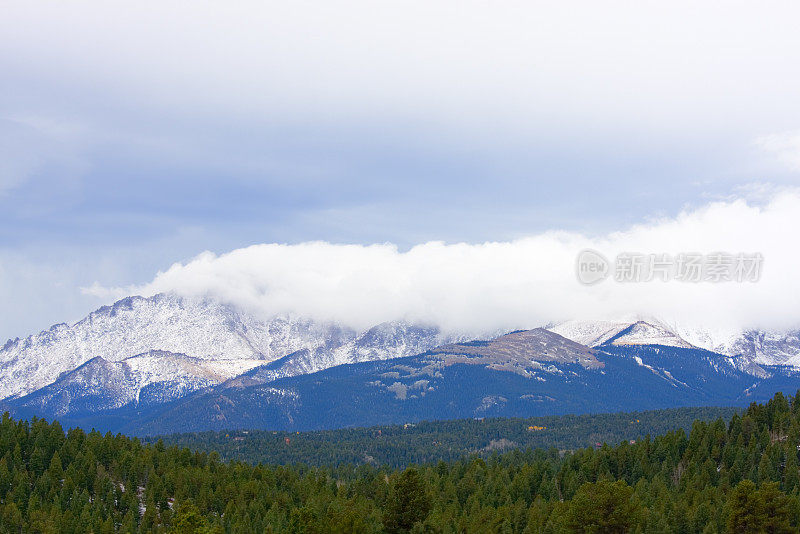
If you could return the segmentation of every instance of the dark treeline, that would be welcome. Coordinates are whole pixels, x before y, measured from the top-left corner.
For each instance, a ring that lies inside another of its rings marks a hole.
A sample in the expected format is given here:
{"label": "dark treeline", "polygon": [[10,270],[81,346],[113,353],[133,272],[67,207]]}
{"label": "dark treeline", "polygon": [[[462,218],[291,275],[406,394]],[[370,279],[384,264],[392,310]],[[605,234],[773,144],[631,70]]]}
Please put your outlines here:
{"label": "dark treeline", "polygon": [[800,521],[800,472],[797,465],[800,442],[800,402],[779,394],[766,405],[754,405],[727,421],[696,422],[688,434],[681,429],[631,443],[583,449],[561,455],[557,449],[525,449],[483,458],[475,456],[403,469],[367,465],[323,467],[253,465],[239,461],[222,462],[216,453],[202,453],[159,443],[147,445],[125,437],[71,430],[65,434],[58,423],[15,421],[5,415],[0,426],[0,532],[451,532],[797,532]]}
{"label": "dark treeline", "polygon": [[188,433],[144,439],[154,444],[160,438],[166,444],[209,452],[217,451],[223,460],[236,459],[255,464],[259,463],[287,465],[300,463],[316,466],[371,463],[399,468],[414,464],[435,463],[439,461],[452,462],[470,454],[488,455],[514,448],[556,448],[562,451],[594,446],[598,443],[617,443],[650,435],[659,435],[682,428],[688,432],[696,420],[711,421],[721,417],[726,421],[741,408],[705,407],[691,407],[624,413],[555,416],[528,418],[495,418],[424,422],[413,425],[389,425],[365,428],[304,432],[278,432],[259,430]]}

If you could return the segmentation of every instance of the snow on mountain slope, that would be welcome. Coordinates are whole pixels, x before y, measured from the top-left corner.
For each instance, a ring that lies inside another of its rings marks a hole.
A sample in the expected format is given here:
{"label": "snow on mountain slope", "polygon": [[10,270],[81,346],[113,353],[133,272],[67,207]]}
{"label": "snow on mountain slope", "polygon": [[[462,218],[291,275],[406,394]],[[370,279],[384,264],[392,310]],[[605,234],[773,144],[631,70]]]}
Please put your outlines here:
{"label": "snow on mountain slope", "polygon": [[631,322],[605,320],[597,321],[575,320],[571,320],[545,326],[545,328],[550,331],[560,335],[577,343],[591,347],[601,345],[613,337],[626,328],[631,327]]}
{"label": "snow on mountain slope", "polygon": [[604,343],[609,343],[615,345],[658,345],[682,348],[694,348],[692,344],[683,339],[664,325],[656,322],[637,321],[605,341]]}
{"label": "snow on mountain slope", "polygon": [[185,381],[190,384],[197,383],[203,383],[202,387],[219,384],[226,380],[239,375],[259,365],[263,365],[263,360],[253,359],[223,360],[205,360],[162,351],[151,351],[144,354],[137,355],[115,363],[129,368],[132,374],[136,379],[136,386],[139,391],[151,385],[165,382],[178,383]]}
{"label": "snow on mountain slope", "polygon": [[459,343],[475,336],[444,333],[434,326],[425,326],[399,321],[380,324],[361,333],[330,323],[317,323],[308,319],[281,316],[264,321],[213,299],[181,297],[164,293],[149,298],[131,297],[99,309],[72,326],[61,324],[22,340],[10,340],[0,350],[0,398],[32,406],[43,402],[61,414],[166,402],[208,386],[246,386],[320,371],[341,365],[406,357],[425,353],[436,361],[473,363],[516,372],[528,372],[550,365],[546,362],[579,363],[585,367],[603,367],[589,348],[633,347],[657,345],[685,349],[700,347],[729,356],[729,366],[761,379],[783,371],[776,366],[800,366],[800,340],[797,333],[748,332],[735,334],[669,324],[652,318],[619,318],[601,321],[568,321],[540,329],[517,332],[488,341]]}
{"label": "snow on mountain slope", "polygon": [[698,347],[732,357],[742,362],[748,361],[750,365],[759,366],[787,366],[800,368],[800,331],[796,330],[784,331],[747,330],[743,331],[735,328],[709,328],[675,324],[670,327],[682,338]]}
{"label": "snow on mountain slope", "polygon": [[[638,321],[607,341],[605,345],[624,346],[635,346],[656,345],[688,349],[701,348],[727,357],[724,364],[740,371],[762,379],[771,376],[771,373],[762,367],[760,362],[751,355],[719,345],[712,348],[695,345],[676,333],[676,331],[687,332],[687,329],[668,325],[653,318],[648,321]],[[719,339],[719,332],[709,332],[704,335],[698,335],[699,329],[693,332],[693,339]]]}
{"label": "snow on mountain slope", "polygon": [[680,323],[671,323],[653,318],[626,323],[622,321],[567,321],[550,325],[546,329],[580,343],[595,347],[603,345],[628,346],[660,345],[681,348],[700,348],[728,356],[730,365],[746,373],[762,378],[771,375],[763,366],[787,366],[800,368],[800,331],[783,332],[744,331],[728,328],[711,329]]}
{"label": "snow on mountain slope", "polygon": [[229,382],[229,386],[240,386],[266,383],[281,378],[311,373],[339,365],[371,361],[377,361],[416,355],[444,344],[460,341],[467,337],[454,334],[445,334],[435,327],[412,324],[404,321],[395,321],[380,324],[373,327],[346,343],[338,346],[329,344],[313,348],[302,349],[270,364],[265,365]]}
{"label": "snow on mountain slope", "polygon": [[595,347],[609,343],[616,345],[660,345],[684,348],[692,348],[694,345],[681,337],[670,326],[655,318],[619,320],[574,320],[548,325],[546,329],[578,343],[591,347]]}
{"label": "snow on mountain slope", "polygon": [[25,408],[37,410],[56,416],[62,416],[77,411],[86,414],[119,408],[132,404],[136,406],[160,404],[174,400],[199,389],[216,385],[257,365],[262,364],[262,360],[205,360],[163,351],[151,351],[115,362],[96,357],[64,375],[53,383],[27,396],[17,399],[17,404]]}
{"label": "snow on mountain slope", "polygon": [[40,333],[23,339],[10,340],[0,350],[0,399],[29,393],[53,382],[61,374],[74,369],[93,358],[100,357],[107,361],[113,362],[153,350],[167,351],[205,360],[256,360],[271,361],[304,348],[312,348],[328,343],[343,344],[355,337],[355,332],[332,324],[319,324],[310,320],[280,317],[267,321],[259,320],[212,299],[191,299],[162,293],[149,298],[129,297],[97,310],[72,326],[60,324]]}
{"label": "snow on mountain slope", "polygon": [[747,331],[722,348],[729,354],[739,354],[760,365],[785,365],[795,367],[800,367],[800,331],[792,331],[784,333],[769,331]]}

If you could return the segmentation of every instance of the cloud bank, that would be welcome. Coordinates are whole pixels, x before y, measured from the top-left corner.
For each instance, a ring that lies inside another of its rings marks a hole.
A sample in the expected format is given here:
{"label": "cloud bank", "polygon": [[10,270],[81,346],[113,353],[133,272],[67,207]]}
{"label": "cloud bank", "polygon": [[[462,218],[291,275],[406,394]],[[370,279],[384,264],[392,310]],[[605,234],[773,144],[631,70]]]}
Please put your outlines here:
{"label": "cloud bank", "polygon": [[[122,288],[105,288],[96,284],[85,292],[105,297],[173,291],[186,296],[210,296],[266,316],[288,312],[323,320],[334,320],[360,329],[387,320],[404,319],[434,323],[446,329],[476,333],[503,329],[528,328],[567,318],[594,318],[633,314],[653,315],[669,320],[718,328],[788,328],[800,326],[800,280],[798,276],[800,260],[795,233],[800,224],[800,190],[783,190],[761,205],[742,199],[721,201],[606,235],[592,237],[576,233],[552,231],[508,242],[460,243],[427,242],[402,252],[393,244],[347,245],[318,242],[255,245],[218,255],[206,251],[186,263],[176,263],[146,284]],[[579,284],[575,275],[575,257],[584,248],[593,248],[610,257],[622,252],[663,253],[700,252],[761,253],[765,260],[760,281],[752,283],[689,283],[676,281],[623,284],[611,280],[589,287]]]}
{"label": "cloud bank", "polygon": [[800,171],[800,130],[759,137],[755,142],[758,147],[771,154],[780,162],[792,171]]}

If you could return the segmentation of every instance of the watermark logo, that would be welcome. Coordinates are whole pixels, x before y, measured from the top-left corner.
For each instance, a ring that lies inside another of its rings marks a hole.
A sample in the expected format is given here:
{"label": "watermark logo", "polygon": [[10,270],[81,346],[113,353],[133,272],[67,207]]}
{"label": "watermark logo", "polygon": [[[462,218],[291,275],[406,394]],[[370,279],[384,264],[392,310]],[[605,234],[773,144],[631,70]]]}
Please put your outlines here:
{"label": "watermark logo", "polygon": [[760,278],[763,265],[763,256],[759,253],[729,253],[719,252],[708,254],[693,253],[665,254],[621,253],[616,256],[612,265],[599,251],[587,249],[579,252],[576,263],[576,274],[580,283],[587,285],[599,283],[612,275],[614,280],[621,283],[661,281],[674,281],[694,283],[747,282],[757,282]]}
{"label": "watermark logo", "polygon": [[609,275],[611,271],[609,262],[603,255],[596,251],[587,249],[580,252],[577,258],[576,267],[576,273],[579,281],[584,284],[591,285],[598,283],[606,279]]}

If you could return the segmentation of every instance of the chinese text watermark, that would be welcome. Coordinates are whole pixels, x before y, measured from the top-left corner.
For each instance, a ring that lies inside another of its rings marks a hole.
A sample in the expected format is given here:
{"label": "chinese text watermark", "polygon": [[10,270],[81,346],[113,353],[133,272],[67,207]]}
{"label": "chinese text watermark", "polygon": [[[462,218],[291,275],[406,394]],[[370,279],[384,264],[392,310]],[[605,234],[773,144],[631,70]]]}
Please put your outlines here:
{"label": "chinese text watermark", "polygon": [[693,253],[683,253],[673,254],[620,253],[614,259],[613,263],[597,251],[588,249],[579,253],[576,264],[577,279],[584,284],[591,285],[609,278],[621,283],[661,281],[675,281],[692,283],[757,282],[760,278],[763,265],[763,256],[759,253],[733,253],[717,252],[709,254]]}

